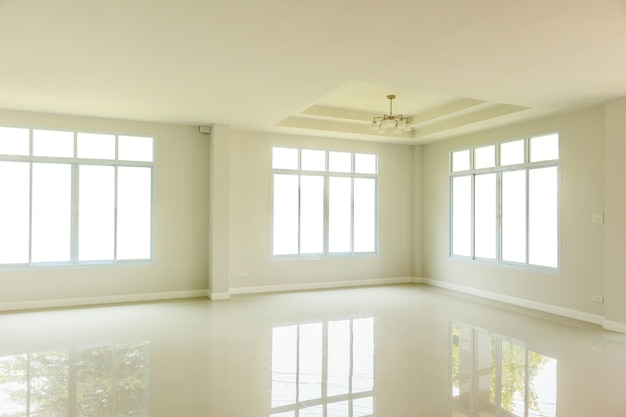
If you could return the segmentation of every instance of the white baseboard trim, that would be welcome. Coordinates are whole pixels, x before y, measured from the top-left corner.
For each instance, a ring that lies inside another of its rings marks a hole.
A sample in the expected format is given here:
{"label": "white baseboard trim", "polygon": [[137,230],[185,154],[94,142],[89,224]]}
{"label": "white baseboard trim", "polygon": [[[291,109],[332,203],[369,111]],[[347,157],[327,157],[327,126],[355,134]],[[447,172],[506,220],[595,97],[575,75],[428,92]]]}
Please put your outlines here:
{"label": "white baseboard trim", "polygon": [[626,324],[607,320],[604,320],[603,324],[603,328],[606,330],[622,333],[626,334]]}
{"label": "white baseboard trim", "polygon": [[309,283],[280,285],[241,287],[234,287],[230,289],[230,294],[236,295],[293,291],[316,290],[325,289],[383,285],[410,283],[414,282],[414,277],[399,277],[395,278],[389,278],[345,281],[319,282]]}
{"label": "white baseboard trim", "polygon": [[230,292],[214,292],[208,291],[208,297],[212,300],[216,300],[214,301],[221,300],[226,300],[230,299]]}
{"label": "white baseboard trim", "polygon": [[203,297],[208,297],[208,290],[188,290],[186,291],[176,291],[151,293],[116,295],[110,296],[88,297],[58,299],[40,300],[17,302],[8,302],[0,303],[0,311],[10,311],[72,307],[95,305],[140,302]]}
{"label": "white baseboard trim", "polygon": [[[602,326],[606,329],[613,330],[606,327],[607,322],[603,316],[586,313],[571,309],[532,301],[516,297],[509,296],[464,286],[457,284],[432,279],[418,278],[414,282],[451,290],[488,299],[506,303],[521,307],[527,308],[590,323]],[[626,333],[626,325],[615,323],[623,328],[622,332]]]}

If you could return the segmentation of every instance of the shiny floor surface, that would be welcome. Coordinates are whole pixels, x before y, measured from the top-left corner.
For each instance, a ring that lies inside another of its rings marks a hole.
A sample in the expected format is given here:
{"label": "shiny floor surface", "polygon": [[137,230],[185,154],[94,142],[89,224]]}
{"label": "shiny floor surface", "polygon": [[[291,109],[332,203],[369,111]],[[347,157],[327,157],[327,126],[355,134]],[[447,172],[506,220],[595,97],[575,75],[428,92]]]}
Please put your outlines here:
{"label": "shiny floor surface", "polygon": [[79,416],[340,417],[536,416],[555,417],[626,416],[626,335],[606,331],[588,324],[478,300],[426,286],[408,285],[242,296],[224,302],[199,299],[73,309],[0,314],[0,416]]}

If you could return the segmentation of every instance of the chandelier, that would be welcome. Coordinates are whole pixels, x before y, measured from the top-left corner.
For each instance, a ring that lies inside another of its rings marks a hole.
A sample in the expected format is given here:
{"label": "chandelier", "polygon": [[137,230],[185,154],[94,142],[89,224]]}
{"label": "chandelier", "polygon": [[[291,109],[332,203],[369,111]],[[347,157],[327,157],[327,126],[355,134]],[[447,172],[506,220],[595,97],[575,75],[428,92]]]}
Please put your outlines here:
{"label": "chandelier", "polygon": [[397,97],[394,95],[388,95],[387,98],[391,102],[389,103],[390,109],[389,114],[385,114],[381,116],[374,117],[371,126],[371,131],[377,131],[380,133],[384,132],[388,128],[393,128],[393,133],[398,134],[402,132],[407,132],[411,130],[410,124],[410,120],[402,115],[393,115],[392,110],[392,106],[393,100]]}

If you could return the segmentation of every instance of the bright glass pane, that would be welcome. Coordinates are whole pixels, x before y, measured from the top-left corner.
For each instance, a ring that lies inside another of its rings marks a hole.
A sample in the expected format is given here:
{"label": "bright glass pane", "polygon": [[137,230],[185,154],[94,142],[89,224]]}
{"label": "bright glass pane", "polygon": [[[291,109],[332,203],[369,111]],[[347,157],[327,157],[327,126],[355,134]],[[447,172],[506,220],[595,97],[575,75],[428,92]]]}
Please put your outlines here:
{"label": "bright glass pane", "polygon": [[33,163],[32,192],[32,262],[66,262],[70,260],[71,205],[71,166],[66,164]]}
{"label": "bright glass pane", "polygon": [[452,172],[456,172],[468,170],[470,169],[470,150],[465,150],[452,153]]}
{"label": "bright glass pane", "polygon": [[547,168],[533,169],[529,170],[529,264],[553,267],[558,267],[558,210],[557,167],[548,167]]}
{"label": "bright glass pane", "polygon": [[479,175],[475,175],[475,220],[474,241],[475,257],[479,258],[496,259],[496,229],[497,225],[496,218],[496,173],[491,174]]}
{"label": "bright glass pane", "polygon": [[352,172],[352,154],[348,152],[329,152],[329,171],[334,172]]}
{"label": "bright glass pane", "polygon": [[374,415],[374,404],[373,397],[365,397],[363,398],[358,398],[353,401],[353,412],[352,417],[365,417]]}
{"label": "bright glass pane", "polygon": [[147,167],[118,167],[117,223],[117,260],[140,259],[150,259],[151,255],[151,185],[152,169]]}
{"label": "bright glass pane", "polygon": [[39,352],[30,354],[29,380],[30,382],[29,397],[30,401],[29,407],[30,413],[24,415],[31,417],[63,417],[68,416],[69,402],[69,361],[70,363],[68,352]]}
{"label": "bright glass pane", "polygon": [[351,351],[350,346],[351,332],[349,320],[342,320],[338,321],[328,321],[328,363],[327,392],[328,396],[340,395],[349,393],[350,385]]}
{"label": "bright glass pane", "polygon": [[153,144],[153,138],[149,137],[123,136],[118,136],[118,160],[135,161],[152,162],[154,157]]}
{"label": "bright glass pane", "polygon": [[474,168],[477,169],[488,168],[495,167],[495,145],[491,145],[474,149]]}
{"label": "bright glass pane", "polygon": [[526,263],[526,170],[520,171],[515,171],[503,172],[502,177],[502,260],[507,261]]}
{"label": "bright glass pane", "polygon": [[298,326],[282,326],[273,328],[272,335],[272,382],[271,405],[273,407],[296,404],[297,381],[298,351]]}
{"label": "bright glass pane", "polygon": [[354,178],[354,253],[365,252],[375,252],[376,232],[376,180],[367,178]]}
{"label": "bright glass pane", "polygon": [[77,158],[94,159],[102,159],[111,160],[115,159],[115,136],[108,134],[82,133],[77,133]]}
{"label": "bright glass pane", "polygon": [[334,253],[346,253],[351,251],[351,205],[352,201],[351,178],[337,177],[329,177],[329,184],[329,252]]}
{"label": "bright glass pane", "polygon": [[29,129],[20,128],[0,127],[0,154],[9,155],[29,155]]}
{"label": "bright glass pane", "polygon": [[347,401],[331,402],[327,404],[327,417],[343,417],[350,416],[349,406],[349,402]]}
{"label": "bright glass pane", "polygon": [[324,242],[323,238],[324,226],[324,178],[320,176],[303,176],[300,177],[300,253],[322,253]]}
{"label": "bright glass pane", "polygon": [[300,325],[299,344],[298,392],[298,401],[304,401],[318,399],[322,397],[322,362],[323,358],[322,335],[322,322]]}
{"label": "bright glass pane", "polygon": [[275,174],[273,184],[273,255],[297,254],[298,250],[298,175],[289,175]]}
{"label": "bright glass pane", "polygon": [[524,163],[524,140],[519,140],[517,141],[509,142],[500,144],[500,165],[503,166],[507,165],[520,164]]}
{"label": "bright glass pane", "polygon": [[530,138],[530,162],[536,162],[550,160],[555,160],[559,159],[559,134],[552,134],[543,136]]}
{"label": "bright glass pane", "polygon": [[377,156],[374,154],[363,154],[355,153],[355,173],[366,174],[375,174],[378,172],[377,165]]}
{"label": "bright glass pane", "polygon": [[0,206],[0,264],[8,264],[27,263],[29,259],[29,242],[30,164],[21,162],[0,162],[0,195],[2,199]]}
{"label": "bright glass pane", "polygon": [[301,159],[302,157],[301,165],[302,165],[301,169],[311,171],[326,171],[326,152],[318,150],[302,150]]}
{"label": "bright glass pane", "polygon": [[557,360],[531,351],[528,351],[529,357],[528,361],[529,365],[529,387],[532,389],[531,394],[535,401],[530,405],[528,415],[530,417],[557,417]]}
{"label": "bright glass pane", "polygon": [[294,170],[298,169],[298,149],[290,148],[280,148],[276,147],[272,149],[272,168],[277,169],[287,169]]}
{"label": "bright glass pane", "polygon": [[518,345],[504,341],[502,341],[501,352],[501,408],[509,412],[514,416],[521,417],[525,417],[526,365],[526,349]]}
{"label": "bright glass pane", "polygon": [[364,392],[373,390],[374,384],[374,318],[353,319],[353,343],[352,354],[353,358],[352,381],[352,393]]}
{"label": "bright glass pane", "polygon": [[114,218],[115,208],[115,168],[111,166],[103,166],[81,165],[79,169],[79,238],[78,257],[80,261],[103,260],[114,260],[114,238],[115,222]]}
{"label": "bright glass pane", "polygon": [[472,218],[471,195],[471,176],[462,176],[458,177],[454,177],[452,181],[452,255],[471,256],[471,222]]}
{"label": "bright glass pane", "polygon": [[69,131],[37,130],[33,130],[33,156],[58,157],[74,157],[74,133]]}

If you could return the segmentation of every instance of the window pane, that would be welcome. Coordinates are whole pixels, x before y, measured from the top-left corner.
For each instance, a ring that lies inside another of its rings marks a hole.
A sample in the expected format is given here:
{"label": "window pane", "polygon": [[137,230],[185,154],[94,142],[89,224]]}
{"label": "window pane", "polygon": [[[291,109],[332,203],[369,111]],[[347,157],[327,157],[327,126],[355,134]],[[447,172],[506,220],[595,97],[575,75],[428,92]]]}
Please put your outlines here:
{"label": "window pane", "polygon": [[291,169],[293,170],[298,169],[298,149],[288,148],[278,148],[276,147],[272,149],[272,168],[277,169]]}
{"label": "window pane", "polygon": [[376,180],[369,178],[354,178],[354,252],[375,252],[376,218]]}
{"label": "window pane", "polygon": [[[353,319],[353,368],[352,373],[353,377],[352,384],[352,393],[369,391],[373,390],[374,386],[374,318]],[[370,409],[370,413],[364,415],[372,414]]]}
{"label": "window pane", "polygon": [[502,175],[502,259],[508,261],[526,263],[526,170],[505,172]]}
{"label": "window pane", "polygon": [[557,167],[547,167],[549,168],[533,169],[529,170],[529,263],[542,266],[553,267],[558,267],[558,206],[557,171]]}
{"label": "window pane", "polygon": [[0,193],[2,200],[0,207],[0,264],[28,263],[29,259],[29,244],[30,168],[30,164],[21,162],[0,162]]}
{"label": "window pane", "polygon": [[326,152],[317,150],[302,150],[302,166],[301,170],[320,171],[326,171]]}
{"label": "window pane", "polygon": [[299,343],[299,366],[297,370],[298,376],[298,400],[303,401],[319,399],[322,395],[322,369],[323,351],[322,342],[323,338],[322,333],[322,322],[305,324],[299,326],[300,330]]}
{"label": "window pane", "polygon": [[297,389],[296,384],[297,379],[298,353],[298,326],[283,326],[273,328],[272,333],[272,384],[271,403],[272,407],[277,407],[287,405],[296,404],[297,401],[296,396]]}
{"label": "window pane", "polygon": [[29,155],[29,129],[4,127],[0,127],[0,154],[9,155]]}
{"label": "window pane", "polygon": [[123,260],[130,259],[149,259],[151,255],[151,181],[152,169],[147,167],[118,167],[117,228],[117,259]]}
{"label": "window pane", "polygon": [[377,167],[377,156],[373,154],[361,154],[357,153],[355,156],[355,172],[363,174],[375,174],[378,172]]}
{"label": "window pane", "polygon": [[526,350],[521,346],[504,341],[502,341],[501,350],[501,407],[512,415],[519,417],[524,417],[525,413],[526,361]]}
{"label": "window pane", "polygon": [[464,150],[462,151],[452,152],[452,172],[456,172],[468,170],[470,169],[470,150]]}
{"label": "window pane", "polygon": [[81,133],[77,133],[77,155],[79,158],[94,159],[104,159],[111,160],[115,159],[115,136],[107,134]]}
{"label": "window pane", "polygon": [[298,198],[298,175],[289,175],[275,174],[273,184],[273,255],[298,254],[298,209],[299,205]]}
{"label": "window pane", "polygon": [[348,152],[329,152],[329,171],[336,172],[352,172],[352,154]]}
{"label": "window pane", "polygon": [[66,262],[70,260],[71,205],[71,166],[66,164],[33,163],[32,194],[32,262]]}
{"label": "window pane", "polygon": [[327,396],[341,395],[349,393],[351,353],[350,344],[351,335],[350,320],[341,320],[339,321],[328,321],[328,367],[327,390]]}
{"label": "window pane", "polygon": [[474,149],[474,168],[477,169],[488,168],[495,167],[495,144],[490,146],[482,147]]}
{"label": "window pane", "polygon": [[471,256],[471,217],[472,213],[471,208],[471,176],[453,177],[452,188],[452,252],[454,255],[467,256]]}
{"label": "window pane", "polygon": [[480,175],[475,176],[475,228],[474,232],[475,246],[475,257],[479,258],[496,259],[496,228],[497,224],[496,211],[496,173]]}
{"label": "window pane", "polygon": [[329,252],[342,252],[346,253],[351,251],[351,200],[352,196],[351,183],[351,178],[337,177],[329,177]]}
{"label": "window pane", "polygon": [[552,134],[544,136],[530,138],[530,162],[536,162],[550,160],[557,160],[559,157],[559,134]]}
{"label": "window pane", "polygon": [[130,161],[134,161],[153,162],[153,137],[118,136],[118,159]]}
{"label": "window pane", "polygon": [[300,208],[301,212],[300,217],[300,253],[323,253],[324,211],[324,181],[322,176],[300,176]]}
{"label": "window pane", "polygon": [[524,163],[524,140],[520,140],[518,141],[503,143],[500,146],[500,165],[503,166],[508,165],[519,164]]}
{"label": "window pane", "polygon": [[80,261],[99,260],[114,260],[114,235],[115,225],[114,221],[115,201],[115,168],[111,166],[102,166],[80,165],[79,170],[79,248],[78,256]]}
{"label": "window pane", "polygon": [[37,156],[56,157],[74,157],[74,133],[67,131],[37,130],[33,130],[33,155]]}

